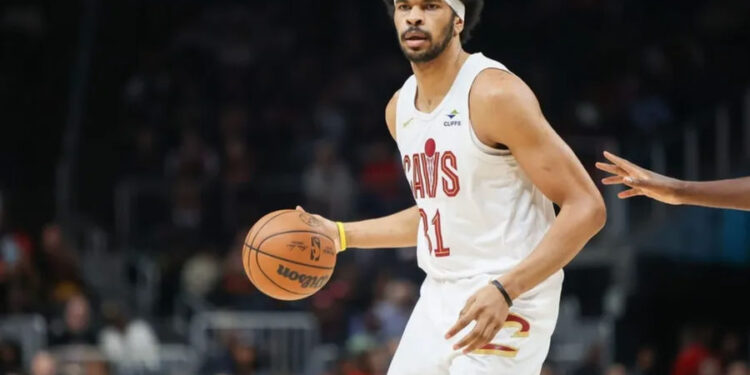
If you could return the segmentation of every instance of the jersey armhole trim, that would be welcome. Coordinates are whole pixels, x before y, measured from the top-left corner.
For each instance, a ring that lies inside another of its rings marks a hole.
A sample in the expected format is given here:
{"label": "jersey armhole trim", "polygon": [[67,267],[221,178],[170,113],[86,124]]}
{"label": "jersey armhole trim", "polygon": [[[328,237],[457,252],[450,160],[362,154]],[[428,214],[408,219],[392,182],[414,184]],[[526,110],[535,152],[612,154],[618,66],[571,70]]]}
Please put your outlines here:
{"label": "jersey armhole trim", "polygon": [[399,108],[403,108],[408,113],[408,108],[407,104],[403,102],[405,100],[404,93],[407,93],[406,97],[410,96],[407,92],[411,90],[412,80],[416,79],[414,75],[412,75],[405,81],[402,87],[397,90],[398,96],[395,105],[394,128],[394,141],[399,145],[399,125],[404,125],[400,123],[403,119],[399,120]]}
{"label": "jersey armhole trim", "polygon": [[471,106],[470,108],[471,93],[474,83],[481,72],[490,69],[496,69],[512,74],[508,69],[501,66],[486,66],[481,69],[474,77],[469,87],[469,91],[467,97],[467,107],[469,110],[469,127],[470,139],[480,152],[489,156],[499,156],[504,158],[513,157],[512,152],[508,149],[494,148],[482,142],[478,137],[474,129],[472,120],[471,119]]}

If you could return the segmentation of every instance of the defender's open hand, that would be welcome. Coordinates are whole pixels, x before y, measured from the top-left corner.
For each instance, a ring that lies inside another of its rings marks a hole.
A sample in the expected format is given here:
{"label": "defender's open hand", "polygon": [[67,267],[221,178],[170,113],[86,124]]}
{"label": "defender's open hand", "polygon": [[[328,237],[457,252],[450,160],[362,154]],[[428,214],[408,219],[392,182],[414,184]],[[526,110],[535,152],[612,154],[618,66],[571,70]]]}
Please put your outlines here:
{"label": "defender's open hand", "polygon": [[678,194],[682,181],[658,174],[654,172],[641,167],[615,155],[605,151],[604,155],[612,164],[599,162],[595,163],[597,168],[614,175],[601,180],[603,184],[608,185],[623,184],[631,188],[630,189],[619,193],[617,197],[624,199],[640,195],[644,195],[662,202],[676,205],[681,203]]}
{"label": "defender's open hand", "polygon": [[449,339],[458,333],[472,321],[476,321],[476,324],[471,332],[464,337],[453,346],[454,351],[463,348],[463,353],[466,354],[481,348],[490,342],[497,334],[502,327],[509,313],[509,307],[503,296],[494,285],[486,285],[469,298],[461,312],[458,320],[450,330],[446,333],[445,338]]}

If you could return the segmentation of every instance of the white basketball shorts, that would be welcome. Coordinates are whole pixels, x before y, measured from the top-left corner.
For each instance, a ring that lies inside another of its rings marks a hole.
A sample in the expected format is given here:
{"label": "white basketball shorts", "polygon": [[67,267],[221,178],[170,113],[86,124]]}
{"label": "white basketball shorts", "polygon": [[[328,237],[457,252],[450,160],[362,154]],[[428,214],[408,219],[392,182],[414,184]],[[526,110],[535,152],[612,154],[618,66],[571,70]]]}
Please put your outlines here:
{"label": "white basketball shorts", "polygon": [[440,281],[428,276],[421,286],[419,299],[413,311],[389,368],[388,375],[539,375],[549,349],[550,341],[557,319],[563,274],[561,270],[538,286],[515,300],[505,325],[492,341],[481,349],[465,355],[452,349],[452,345],[469,333],[474,326],[473,322],[449,341],[444,338],[445,333],[455,324],[463,307],[470,296],[496,276],[486,274],[458,280]]}

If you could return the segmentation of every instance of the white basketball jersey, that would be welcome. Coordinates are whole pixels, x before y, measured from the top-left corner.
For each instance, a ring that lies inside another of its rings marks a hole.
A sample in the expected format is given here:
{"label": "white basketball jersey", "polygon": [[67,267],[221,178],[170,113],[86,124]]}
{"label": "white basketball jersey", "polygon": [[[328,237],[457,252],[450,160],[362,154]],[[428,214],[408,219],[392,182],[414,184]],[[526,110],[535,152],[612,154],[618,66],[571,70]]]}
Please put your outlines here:
{"label": "white basketball jersey", "polygon": [[[461,68],[452,86],[440,104],[430,113],[419,112],[415,106],[417,87],[416,77],[412,76],[404,84],[398,97],[396,123],[396,137],[404,169],[421,216],[417,248],[419,265],[429,276],[439,279],[454,279],[486,274],[502,274],[513,268],[533,251],[555,219],[553,205],[530,181],[509,151],[491,148],[479,141],[472,127],[469,110],[469,94],[475,78],[485,69],[508,70],[505,66],[478,53],[470,56]],[[562,282],[562,272],[560,272],[548,282]]]}

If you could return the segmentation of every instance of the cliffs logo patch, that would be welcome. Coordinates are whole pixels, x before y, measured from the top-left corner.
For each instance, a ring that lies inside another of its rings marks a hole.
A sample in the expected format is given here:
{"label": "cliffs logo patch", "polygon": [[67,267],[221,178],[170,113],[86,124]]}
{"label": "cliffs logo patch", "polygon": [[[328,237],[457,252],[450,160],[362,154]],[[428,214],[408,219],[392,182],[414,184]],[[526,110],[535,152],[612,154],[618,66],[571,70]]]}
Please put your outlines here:
{"label": "cliffs logo patch", "polygon": [[460,115],[458,111],[454,109],[453,111],[446,115],[448,117],[449,121],[444,121],[444,126],[446,127],[461,126],[461,121],[456,119],[455,119],[457,115]]}

